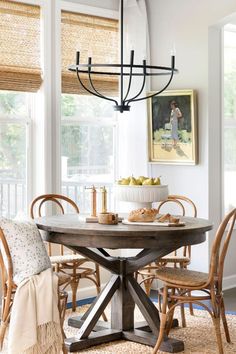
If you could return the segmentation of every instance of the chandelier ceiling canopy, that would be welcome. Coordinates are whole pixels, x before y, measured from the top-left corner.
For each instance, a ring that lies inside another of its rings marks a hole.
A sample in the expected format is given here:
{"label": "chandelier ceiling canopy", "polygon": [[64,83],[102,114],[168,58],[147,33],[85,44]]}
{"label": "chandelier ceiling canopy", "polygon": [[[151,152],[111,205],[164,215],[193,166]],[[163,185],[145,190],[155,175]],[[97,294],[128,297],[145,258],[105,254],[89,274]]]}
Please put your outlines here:
{"label": "chandelier ceiling canopy", "polygon": [[[175,67],[175,54],[171,55],[171,66],[157,66],[147,65],[145,58],[140,65],[134,64],[134,50],[130,50],[130,59],[129,63],[124,63],[124,0],[121,0],[120,5],[120,63],[116,64],[100,64],[92,62],[92,57],[88,57],[88,60],[87,64],[80,64],[80,52],[76,51],[76,65],[69,65],[69,70],[76,73],[78,80],[81,85],[88,93],[103,99],[110,101],[114,103],[114,110],[122,113],[130,110],[130,103],[147,99],[156,96],[166,90],[172,80],[174,73],[179,72]],[[114,98],[105,96],[97,90],[94,84],[93,79],[96,75],[119,76],[119,98],[118,100]],[[143,93],[145,86],[147,77],[155,76],[159,76],[167,74],[168,78],[167,82],[162,89],[148,96]],[[130,94],[133,77],[140,77],[141,79],[140,87],[135,94]],[[81,76],[81,74],[87,74],[90,86],[85,85]]]}

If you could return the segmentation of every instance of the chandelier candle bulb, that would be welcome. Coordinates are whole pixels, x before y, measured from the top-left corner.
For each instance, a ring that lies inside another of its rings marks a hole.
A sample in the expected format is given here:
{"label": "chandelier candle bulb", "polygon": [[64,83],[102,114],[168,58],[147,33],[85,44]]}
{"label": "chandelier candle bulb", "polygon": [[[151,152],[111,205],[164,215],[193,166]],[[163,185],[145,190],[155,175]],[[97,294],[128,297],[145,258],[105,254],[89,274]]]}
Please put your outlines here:
{"label": "chandelier candle bulb", "polygon": [[176,48],[174,43],[173,46],[171,50],[171,56],[176,56]]}
{"label": "chandelier candle bulb", "polygon": [[175,57],[173,54],[171,57],[171,65],[173,69],[175,66]]}
{"label": "chandelier candle bulb", "polygon": [[77,51],[76,54],[76,65],[79,65],[80,59],[80,51]]}

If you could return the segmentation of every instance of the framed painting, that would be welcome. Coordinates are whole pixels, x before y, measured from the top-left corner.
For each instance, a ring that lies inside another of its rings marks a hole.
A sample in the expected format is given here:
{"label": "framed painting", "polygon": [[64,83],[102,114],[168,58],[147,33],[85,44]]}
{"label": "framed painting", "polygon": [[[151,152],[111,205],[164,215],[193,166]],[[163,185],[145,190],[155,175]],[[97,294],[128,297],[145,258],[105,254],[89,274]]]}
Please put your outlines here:
{"label": "framed painting", "polygon": [[[196,92],[193,90],[176,90],[174,91],[165,91],[161,94],[148,99],[149,125],[149,161],[153,163],[174,164],[187,164],[192,165],[197,164],[197,124],[196,101]],[[152,94],[151,91],[148,95]]]}

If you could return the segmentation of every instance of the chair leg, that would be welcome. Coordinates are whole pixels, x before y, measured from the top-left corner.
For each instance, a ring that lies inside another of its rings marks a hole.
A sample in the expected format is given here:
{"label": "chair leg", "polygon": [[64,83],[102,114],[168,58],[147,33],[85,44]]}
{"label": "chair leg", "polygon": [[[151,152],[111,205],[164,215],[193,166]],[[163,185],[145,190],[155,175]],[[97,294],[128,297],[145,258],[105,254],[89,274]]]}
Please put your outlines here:
{"label": "chair leg", "polygon": [[220,308],[221,316],[224,328],[225,334],[226,339],[228,343],[232,343],[231,342],[228,326],[225,314],[225,310],[224,301],[222,297],[222,300]]}
{"label": "chair leg", "polygon": [[164,334],[165,333],[166,319],[167,315],[166,315],[168,296],[168,289],[166,285],[164,288],[163,294],[163,298],[162,311],[160,318],[160,326],[159,335],[155,346],[152,354],[156,354],[158,351],[163,340]]}
{"label": "chair leg", "polygon": [[95,275],[96,281],[98,285],[99,289],[101,286],[100,273],[100,269],[98,264],[96,262],[95,267],[96,271]]}
{"label": "chair leg", "polygon": [[153,280],[154,278],[150,279],[149,279],[145,281],[144,282],[145,290],[148,297],[150,297],[151,286],[153,282]]}
{"label": "chair leg", "polygon": [[190,315],[193,316],[194,316],[193,305],[192,303],[189,303],[189,307]]}
{"label": "chair leg", "polygon": [[11,308],[12,300],[11,296],[12,290],[10,287],[7,291],[6,297],[3,299],[2,304],[4,306],[2,310],[2,315],[0,327],[0,350],[2,349],[3,343],[5,336],[6,330],[9,322],[10,316],[10,312]]}
{"label": "chair leg", "polygon": [[184,304],[181,304],[180,307],[181,311],[181,315],[182,327],[185,328],[186,326],[186,322],[185,313]]}
{"label": "chair leg", "polygon": [[[189,308],[191,317],[192,316],[194,316],[193,305],[193,303],[191,302],[189,302]],[[181,266],[180,264],[180,268],[187,269],[187,265],[186,264],[182,264]],[[189,291],[188,294],[189,297],[191,297],[191,291]],[[182,327],[186,327],[186,323],[185,322],[185,326]]]}
{"label": "chair leg", "polygon": [[0,328],[0,351],[1,351],[3,344],[3,343],[5,336],[6,331],[8,324],[9,321],[4,321],[6,322],[1,321]]}
{"label": "chair leg", "polygon": [[63,340],[62,349],[63,354],[67,354],[68,352],[65,346],[64,341],[64,340],[66,337],[63,326],[64,324],[65,315],[67,302],[68,297],[68,293],[64,291],[58,291],[58,296],[59,300],[58,303],[58,307],[59,311],[61,328],[62,336]]}
{"label": "chair leg", "polygon": [[72,311],[75,312],[76,310],[77,305],[76,303],[76,299],[77,291],[79,283],[79,279],[75,279],[75,277],[72,282],[71,280],[70,287],[71,285],[72,295]]}
{"label": "chair leg", "polygon": [[162,312],[162,294],[161,296],[160,292],[158,292],[158,300],[159,308],[159,312]]}
{"label": "chair leg", "polygon": [[[166,327],[166,333],[168,337],[170,331],[172,327],[173,320],[174,314],[175,309],[173,309],[173,310],[169,312],[168,319]],[[175,304],[175,300],[170,300],[172,301],[168,301],[168,309],[170,310],[173,305]],[[172,288],[171,291],[171,295],[175,295],[175,288]]]}
{"label": "chair leg", "polygon": [[213,320],[213,322],[215,330],[217,341],[219,354],[224,354],[222,342],[220,327],[220,317],[214,317]]}
{"label": "chair leg", "polygon": [[[181,304],[180,305],[181,315],[182,327],[184,328],[186,327],[186,323],[185,312],[184,303],[183,303]],[[180,294],[180,289],[179,292]]]}
{"label": "chair leg", "polygon": [[[189,304],[189,309],[191,317],[192,316],[194,316],[193,305],[191,301]],[[191,298],[191,290],[188,294]]]}
{"label": "chair leg", "polygon": [[63,345],[62,350],[63,354],[68,354],[68,352],[64,344]]}

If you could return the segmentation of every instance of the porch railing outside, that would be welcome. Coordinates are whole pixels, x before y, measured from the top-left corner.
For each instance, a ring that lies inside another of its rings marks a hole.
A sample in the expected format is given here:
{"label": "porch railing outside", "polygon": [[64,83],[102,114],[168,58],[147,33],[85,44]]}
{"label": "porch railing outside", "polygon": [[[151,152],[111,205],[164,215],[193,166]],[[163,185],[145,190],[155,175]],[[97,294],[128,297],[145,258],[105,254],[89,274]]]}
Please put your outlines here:
{"label": "porch railing outside", "polygon": [[[26,188],[26,184],[24,180],[4,179],[0,179],[0,216],[12,218],[20,211],[28,212],[28,208],[26,200],[27,192]],[[78,182],[62,181],[62,193],[75,201],[78,205],[81,213],[90,213],[90,205],[91,197],[90,190],[85,189],[85,182]],[[90,186],[95,185],[98,191],[97,196],[97,207],[98,213],[101,209],[101,194],[99,191],[101,187],[105,186],[107,190],[107,202],[109,211],[114,209],[113,183],[103,183],[94,181],[90,181],[88,185]]]}
{"label": "porch railing outside", "polygon": [[2,216],[12,218],[16,215],[19,210],[27,211],[26,210],[26,185],[24,180],[6,179],[0,179],[0,216]]}

